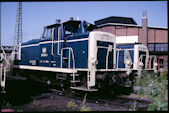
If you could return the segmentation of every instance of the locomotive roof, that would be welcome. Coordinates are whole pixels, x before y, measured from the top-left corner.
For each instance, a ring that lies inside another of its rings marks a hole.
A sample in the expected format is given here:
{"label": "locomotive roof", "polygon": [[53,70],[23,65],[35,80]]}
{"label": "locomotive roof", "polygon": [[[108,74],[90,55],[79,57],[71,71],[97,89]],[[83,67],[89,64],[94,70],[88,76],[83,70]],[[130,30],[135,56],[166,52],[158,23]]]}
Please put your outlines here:
{"label": "locomotive roof", "polygon": [[[68,27],[64,28],[69,31],[71,31],[69,26],[73,27],[75,30],[76,32],[79,26],[80,23],[81,25],[81,21],[77,20],[70,20],[63,23],[63,24]],[[87,31],[91,31],[96,28],[96,25],[90,23],[85,21],[85,22],[87,25]]]}
{"label": "locomotive roof", "polygon": [[[68,25],[76,27],[75,26],[77,27],[80,23],[81,21],[74,20],[70,20],[62,23],[64,24],[64,25]],[[58,26],[62,25],[61,24],[61,23],[58,23],[54,24],[51,25],[45,26],[47,28],[52,28]]]}
{"label": "locomotive roof", "polygon": [[60,24],[56,23],[58,24],[54,24],[46,26],[44,27],[48,28],[53,28],[57,26],[58,26],[62,25]]}
{"label": "locomotive roof", "polygon": [[[63,25],[67,27],[64,28],[69,31],[72,31],[72,27],[75,31],[76,32],[78,28],[81,23],[81,21],[79,20],[69,20],[65,22],[63,22]],[[86,22],[88,25],[87,31],[90,31],[96,28],[96,25]],[[61,24],[62,23],[58,23],[54,24],[51,25],[45,26],[47,28],[53,28],[57,26],[60,26]]]}

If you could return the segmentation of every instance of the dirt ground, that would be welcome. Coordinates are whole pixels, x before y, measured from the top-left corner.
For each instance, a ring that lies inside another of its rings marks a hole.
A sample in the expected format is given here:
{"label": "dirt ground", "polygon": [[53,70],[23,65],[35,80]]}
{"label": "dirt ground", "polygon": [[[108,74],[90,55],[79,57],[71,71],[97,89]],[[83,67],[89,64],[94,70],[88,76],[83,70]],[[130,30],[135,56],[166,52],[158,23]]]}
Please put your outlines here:
{"label": "dirt ground", "polygon": [[78,111],[82,110],[82,111],[86,110],[93,111],[128,111],[128,109],[124,108],[123,108],[120,106],[113,106],[106,103],[93,102],[88,102],[88,100],[86,97],[86,102],[84,105],[87,107],[82,107],[83,98],[79,99],[75,99],[68,97],[62,96],[48,90],[47,86],[41,84],[36,82],[24,80],[25,81],[8,80],[6,86],[6,94],[2,94],[1,97],[1,112],[5,111],[5,110],[9,111],[22,112],[32,112],[41,111],[45,112],[58,111]]}
{"label": "dirt ground", "polygon": [[[70,98],[68,97],[56,95],[53,95],[49,94],[52,96],[48,96],[50,97],[34,100],[29,103],[24,105],[14,106],[15,111],[19,110],[28,112],[35,111],[44,111],[42,112],[47,111],[49,112],[54,111],[80,111],[81,109],[83,100],[79,100]],[[128,109],[114,107],[111,105],[98,103],[94,103],[86,102],[85,105],[88,109],[89,107],[89,111],[124,111]],[[73,107],[68,107],[68,106],[70,102],[72,102],[75,104],[71,106]]]}

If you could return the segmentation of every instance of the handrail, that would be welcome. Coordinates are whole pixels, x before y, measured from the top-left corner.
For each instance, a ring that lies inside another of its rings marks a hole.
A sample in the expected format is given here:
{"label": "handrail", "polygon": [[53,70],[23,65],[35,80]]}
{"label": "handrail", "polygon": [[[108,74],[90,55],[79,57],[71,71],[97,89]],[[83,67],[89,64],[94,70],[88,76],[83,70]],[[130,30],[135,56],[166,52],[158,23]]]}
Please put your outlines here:
{"label": "handrail", "polygon": [[63,50],[64,50],[68,49],[69,51],[69,69],[70,67],[70,50],[72,54],[73,64],[73,69],[75,69],[75,62],[73,49],[70,47],[65,47],[67,48],[62,48],[61,53],[61,65],[60,63],[61,67],[60,65],[61,69],[62,67],[63,54]]}
{"label": "handrail", "polygon": [[[133,49],[126,49],[116,48],[117,54],[117,58],[116,67],[118,70],[119,66],[118,68],[119,58],[119,52],[121,51],[125,51],[123,52],[130,50],[135,50]],[[125,53],[124,54],[125,56]]]}
{"label": "handrail", "polygon": [[60,26],[58,29],[58,44],[57,51],[57,55],[61,55],[59,49],[60,51]]}
{"label": "handrail", "polygon": [[118,69],[119,57],[119,53],[120,49],[115,49],[118,51],[117,55],[117,59],[116,68]]}
{"label": "handrail", "polygon": [[[133,63],[131,59],[131,58],[130,54],[128,50],[124,50],[124,57],[125,69],[127,66],[126,65],[128,65],[129,66],[130,64],[130,68]],[[126,62],[127,58],[128,60],[127,56],[128,55],[130,63],[129,61],[128,64]]]}
{"label": "handrail", "polygon": [[106,69],[108,69],[108,62],[109,52],[111,51],[107,50],[109,49],[107,48],[106,61]]}
{"label": "handrail", "polygon": [[[106,70],[108,70],[108,62],[109,52],[110,52],[108,48],[110,47],[98,46],[96,47],[99,48],[103,49],[101,48],[107,49],[106,60]],[[114,48],[111,49],[114,50]],[[99,49],[97,49],[97,50],[98,50]]]}
{"label": "handrail", "polygon": [[[157,63],[157,59],[155,55],[151,55],[149,56],[148,66],[147,67],[148,67],[148,69],[155,69],[155,65],[154,64]],[[151,67],[152,58],[153,59],[153,67]],[[154,59],[153,58],[154,58]]]}
{"label": "handrail", "polygon": [[[142,60],[143,60],[143,56],[147,57],[145,56],[147,55],[141,54],[143,55],[140,55],[138,64],[139,63],[143,63]],[[145,70],[147,67],[147,62],[145,62]],[[147,61],[147,60],[146,59],[146,61]]]}
{"label": "handrail", "polygon": [[[119,51],[124,51],[131,50],[135,50],[133,49],[126,49],[116,48],[117,54],[117,59],[116,57],[117,60],[116,65],[116,69],[118,69],[118,65],[119,61],[118,63],[119,59]],[[106,71],[108,68],[108,60],[109,52],[111,51],[108,51],[108,47],[98,46],[96,47],[101,48],[107,49],[106,60]],[[116,50],[114,48],[111,49]]]}
{"label": "handrail", "polygon": [[52,44],[51,51],[51,55],[54,55],[54,32],[55,28],[52,28]]}

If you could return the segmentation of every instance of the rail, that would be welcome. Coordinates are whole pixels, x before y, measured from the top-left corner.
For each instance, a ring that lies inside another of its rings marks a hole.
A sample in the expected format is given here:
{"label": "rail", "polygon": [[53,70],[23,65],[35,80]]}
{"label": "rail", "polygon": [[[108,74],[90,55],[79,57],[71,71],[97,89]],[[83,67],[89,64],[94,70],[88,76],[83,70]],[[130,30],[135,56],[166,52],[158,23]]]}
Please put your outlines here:
{"label": "rail", "polygon": [[108,63],[109,53],[114,51],[111,51],[115,49],[111,46],[107,47],[99,46],[97,46],[97,51],[99,48],[103,49],[101,48],[107,49],[106,58],[106,70],[108,70]]}
{"label": "rail", "polygon": [[[130,70],[132,63],[131,58],[129,52],[126,51],[133,50],[135,49],[124,49],[118,48],[120,49],[116,48],[117,56],[116,58],[115,69],[119,69],[118,64],[119,66],[119,53],[120,51],[124,51],[124,59],[125,63],[124,61],[125,65],[125,68],[124,69],[128,71],[126,72],[130,72]],[[112,50],[116,50],[113,48],[109,47],[97,46],[97,49],[102,48],[107,49],[106,58],[106,67],[105,71],[108,70],[106,71],[110,70],[108,68],[108,62],[109,54],[111,51]],[[130,62],[125,61],[127,60]],[[116,55],[115,53],[114,55]]]}
{"label": "rail", "polygon": [[69,50],[69,56],[68,61],[69,59],[68,68],[70,68],[70,54],[72,53],[73,67],[74,70],[75,68],[75,61],[73,49],[69,47],[65,47],[67,48],[62,48],[61,51],[61,62],[60,66],[62,69],[63,65],[62,67],[63,61],[63,50]]}
{"label": "rail", "polygon": [[56,29],[52,28],[52,39],[51,50],[51,54],[53,57],[54,53],[54,30]]}
{"label": "rail", "polygon": [[148,64],[147,68],[148,66],[148,69],[155,69],[157,67],[155,67],[157,64],[157,59],[155,55],[150,55],[148,59],[149,59],[148,62],[147,66]]}
{"label": "rail", "polygon": [[58,42],[57,53],[58,55],[62,55],[60,53],[60,28],[62,27],[59,27],[58,30]]}
{"label": "rail", "polygon": [[124,51],[124,59],[125,69],[128,64],[126,61],[126,59],[129,59],[131,63],[130,67],[132,64],[131,57],[129,53],[129,52],[126,51],[133,50],[134,52],[134,49],[126,49],[116,48],[117,55],[116,60],[117,61],[116,64],[116,69],[119,69],[119,65],[118,67],[119,63],[119,53],[120,51]]}
{"label": "rail", "polygon": [[[72,55],[73,65],[73,71],[75,68],[75,61],[73,49],[69,47],[65,47],[67,48],[62,48],[61,51],[61,62],[60,66],[62,69],[63,65],[62,67],[63,62],[62,64],[63,60],[63,50],[69,50],[69,56],[68,60],[69,60],[68,64],[68,68],[70,68],[70,62],[71,58],[70,53]],[[75,79],[76,74],[75,74],[74,70],[72,75],[71,73],[71,75],[73,78],[71,82],[75,83],[76,82],[77,82]]]}

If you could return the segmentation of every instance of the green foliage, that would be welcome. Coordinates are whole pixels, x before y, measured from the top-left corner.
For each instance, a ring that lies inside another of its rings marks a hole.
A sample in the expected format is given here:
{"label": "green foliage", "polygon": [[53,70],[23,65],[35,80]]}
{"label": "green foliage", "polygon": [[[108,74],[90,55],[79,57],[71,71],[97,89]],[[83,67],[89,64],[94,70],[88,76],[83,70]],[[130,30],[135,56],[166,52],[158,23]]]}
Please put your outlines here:
{"label": "green foliage", "polygon": [[161,111],[168,110],[168,81],[166,76],[164,75],[162,75],[158,77],[155,77],[149,85],[149,89],[148,91],[149,97],[153,99],[153,103],[151,104],[150,105],[148,109],[146,110],[157,111]]}
{"label": "green foliage", "polygon": [[137,76],[135,82],[134,82],[136,86],[140,86],[145,87],[149,85],[149,83],[152,79],[153,75],[148,74],[147,71],[143,70],[142,69],[142,73],[141,77]]}
{"label": "green foliage", "polygon": [[87,106],[83,105],[80,107],[80,111],[91,111],[91,108],[89,107],[85,107]]}
{"label": "green foliage", "polygon": [[8,108],[12,107],[11,106],[11,105],[8,101],[6,104],[7,109]]}
{"label": "green foliage", "polygon": [[130,106],[132,107],[128,110],[131,111],[135,111],[134,106]]}
{"label": "green foliage", "polygon": [[39,102],[36,100],[34,100],[33,103],[33,105],[38,106],[40,106],[40,102]]}
{"label": "green foliage", "polygon": [[4,101],[3,100],[2,105],[4,105],[4,107],[9,108],[11,107],[11,104],[8,102]]}
{"label": "green foliage", "polygon": [[72,111],[78,106],[75,102],[71,101],[67,104],[67,108],[71,111]]}
{"label": "green foliage", "polygon": [[23,109],[19,108],[21,109],[17,109],[17,112],[23,112]]}
{"label": "green foliage", "polygon": [[[86,111],[91,111],[91,108],[90,107],[86,107],[85,102],[86,104],[86,100],[87,94],[85,94],[84,98],[80,107],[80,111],[83,111],[81,112]],[[74,111],[77,106],[78,108],[78,106],[75,102],[71,101],[69,102],[68,102],[67,106],[68,110],[73,111]]]}
{"label": "green foliage", "polygon": [[154,100],[152,104],[150,104],[148,109],[146,110],[151,111],[168,111],[168,102],[162,102],[160,98],[154,98]]}
{"label": "green foliage", "polygon": [[164,74],[159,76],[155,75],[151,75],[144,71],[143,70],[142,75],[139,79],[139,77],[136,78],[135,85],[143,87],[146,87],[147,90],[144,90],[140,89],[139,94],[140,95],[145,95],[150,98],[153,99],[153,103],[149,105],[148,111],[163,111],[168,110],[168,71],[165,71]]}
{"label": "green foliage", "polygon": [[80,111],[83,111],[81,112],[86,111],[84,112],[88,111],[91,111],[91,108],[90,107],[86,107],[85,102],[86,104],[87,92],[84,96],[81,107],[80,106]]}

